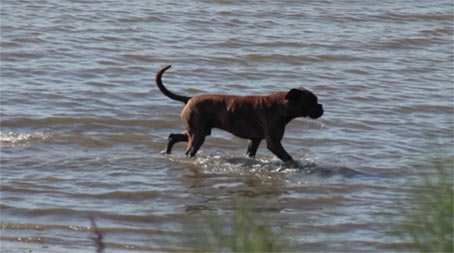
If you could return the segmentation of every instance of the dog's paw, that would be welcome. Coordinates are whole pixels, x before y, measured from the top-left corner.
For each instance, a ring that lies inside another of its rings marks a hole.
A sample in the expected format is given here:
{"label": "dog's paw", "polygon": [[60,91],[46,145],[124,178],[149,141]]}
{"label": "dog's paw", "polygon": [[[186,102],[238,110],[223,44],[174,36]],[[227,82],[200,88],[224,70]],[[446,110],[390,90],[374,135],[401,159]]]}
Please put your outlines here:
{"label": "dog's paw", "polygon": [[284,162],[284,165],[280,167],[277,171],[280,172],[290,169],[290,170],[294,170],[299,168],[300,166],[300,165],[297,161],[293,160],[288,161]]}

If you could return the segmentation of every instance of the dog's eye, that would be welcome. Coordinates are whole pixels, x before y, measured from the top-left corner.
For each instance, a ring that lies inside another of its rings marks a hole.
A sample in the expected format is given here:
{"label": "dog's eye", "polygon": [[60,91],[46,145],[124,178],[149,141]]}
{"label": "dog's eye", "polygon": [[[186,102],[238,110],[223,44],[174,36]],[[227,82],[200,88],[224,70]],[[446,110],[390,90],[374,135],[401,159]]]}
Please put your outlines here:
{"label": "dog's eye", "polygon": [[315,95],[313,98],[313,101],[316,103],[318,103],[318,99]]}
{"label": "dog's eye", "polygon": [[307,100],[310,101],[308,102],[312,104],[317,103],[317,98],[315,97],[311,97]]}

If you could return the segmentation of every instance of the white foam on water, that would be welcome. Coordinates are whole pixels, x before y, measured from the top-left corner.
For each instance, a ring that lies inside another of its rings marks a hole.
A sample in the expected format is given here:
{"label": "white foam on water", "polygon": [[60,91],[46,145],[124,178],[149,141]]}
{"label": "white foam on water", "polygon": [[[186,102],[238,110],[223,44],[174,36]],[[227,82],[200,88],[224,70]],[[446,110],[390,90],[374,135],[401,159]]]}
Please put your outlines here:
{"label": "white foam on water", "polygon": [[0,132],[0,146],[9,146],[26,145],[34,141],[43,141],[47,140],[53,136],[53,134],[49,133],[36,132],[34,133],[19,133],[7,132],[9,133]]}
{"label": "white foam on water", "polygon": [[251,158],[244,156],[239,156],[238,154],[228,153],[207,154],[200,151],[194,159],[190,159],[183,156],[173,157],[169,158],[173,161],[196,167],[203,170],[212,172],[229,173],[241,174],[246,173],[291,173],[311,168],[316,166],[312,158],[306,157],[299,160],[294,164],[287,164],[276,158],[271,156],[261,156],[257,158]]}

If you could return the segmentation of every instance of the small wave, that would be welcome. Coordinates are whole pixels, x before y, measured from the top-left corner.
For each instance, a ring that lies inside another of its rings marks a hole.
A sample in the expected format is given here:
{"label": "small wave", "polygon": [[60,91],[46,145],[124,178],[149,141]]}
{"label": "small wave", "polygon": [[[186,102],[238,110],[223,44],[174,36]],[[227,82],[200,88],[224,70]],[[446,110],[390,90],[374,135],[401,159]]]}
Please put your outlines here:
{"label": "small wave", "polygon": [[339,166],[321,166],[313,164],[315,165],[304,169],[303,172],[307,174],[314,174],[323,177],[329,177],[338,175],[349,178],[349,177],[353,177],[359,175],[364,175],[366,174],[359,171],[345,167]]}
{"label": "small wave", "polygon": [[26,145],[34,141],[43,141],[47,140],[53,136],[53,134],[49,133],[43,133],[39,132],[35,133],[15,133],[11,132],[7,133],[0,132],[0,146],[9,146],[22,145]]}
{"label": "small wave", "polygon": [[9,120],[2,120],[2,127],[6,127],[10,128],[27,126],[34,127],[54,127],[59,125],[78,126],[82,126],[86,129],[92,128],[109,127],[118,127],[125,126],[130,127],[137,126],[141,126],[149,128],[169,128],[175,125],[164,119],[154,119],[150,120],[136,119],[128,119],[124,120],[110,117],[88,118],[57,117],[50,117],[48,118],[37,119],[25,118],[20,118]]}
{"label": "small wave", "polygon": [[43,217],[50,217],[54,216],[65,217],[76,219],[77,218],[84,219],[88,217],[96,217],[100,219],[107,219],[115,221],[124,221],[141,223],[146,222],[154,222],[166,220],[172,218],[166,215],[148,215],[144,216],[139,214],[125,214],[113,212],[100,211],[91,209],[82,209],[57,207],[53,208],[36,208],[32,209],[1,204],[0,205],[0,210],[8,215],[15,214],[13,215],[32,217],[30,218]]}
{"label": "small wave", "polygon": [[317,62],[321,60],[316,57],[297,55],[292,55],[270,54],[266,55],[258,54],[248,54],[245,58],[247,62],[256,62],[254,61],[261,62],[265,61],[272,62],[284,62],[294,64],[301,64],[304,62]]}
{"label": "small wave", "polygon": [[286,63],[300,65],[304,63],[329,62],[352,62],[364,60],[360,57],[357,57],[350,55],[343,54],[339,55],[333,54],[311,55],[293,55],[271,54],[250,54],[245,57],[246,62],[255,62],[253,61],[261,62],[265,61],[270,62],[277,62],[281,63],[284,62]]}
{"label": "small wave", "polygon": [[160,193],[156,191],[133,191],[129,192],[125,191],[112,191],[114,192],[109,192],[97,194],[75,194],[72,196],[83,198],[92,197],[90,198],[107,199],[114,199],[133,200],[149,200],[157,197],[161,194]]}
{"label": "small wave", "polygon": [[9,53],[4,53],[3,57],[6,59],[11,60],[15,60],[32,59],[39,59],[45,56],[42,54],[35,53],[21,52],[11,52]]}
{"label": "small wave", "polygon": [[125,58],[134,60],[147,63],[154,63],[155,60],[150,56],[133,54],[124,54],[123,57]]}
{"label": "small wave", "polygon": [[408,21],[419,21],[423,20],[428,21],[448,21],[452,20],[452,14],[447,11],[445,12],[428,12],[424,13],[404,12],[389,11],[385,13],[384,13],[379,16],[379,18],[390,20],[393,20],[401,22]]}
{"label": "small wave", "polygon": [[408,48],[412,48],[420,46],[428,45],[432,43],[433,43],[433,39],[429,38],[400,38],[389,41],[383,45],[388,48],[397,49]]}

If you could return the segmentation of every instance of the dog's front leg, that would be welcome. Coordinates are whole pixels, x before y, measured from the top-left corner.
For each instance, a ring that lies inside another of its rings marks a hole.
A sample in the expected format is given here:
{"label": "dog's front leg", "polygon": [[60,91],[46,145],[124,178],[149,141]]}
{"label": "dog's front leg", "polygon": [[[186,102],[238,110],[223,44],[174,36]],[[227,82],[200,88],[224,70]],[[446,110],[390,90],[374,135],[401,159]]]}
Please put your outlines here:
{"label": "dog's front leg", "polygon": [[283,137],[284,131],[284,127],[281,127],[277,129],[279,130],[271,131],[270,132],[270,128],[265,135],[266,136],[267,148],[274,154],[283,161],[286,162],[293,161],[293,158],[286,152],[281,143],[281,141]]}
{"label": "dog's front leg", "polygon": [[262,139],[251,139],[249,142],[248,148],[247,151],[247,155],[252,158],[253,157],[255,157],[256,153]]}
{"label": "dog's front leg", "polygon": [[267,140],[267,148],[274,154],[283,161],[285,162],[289,162],[293,161],[293,159],[285,150],[281,144],[280,141],[272,141]]}

